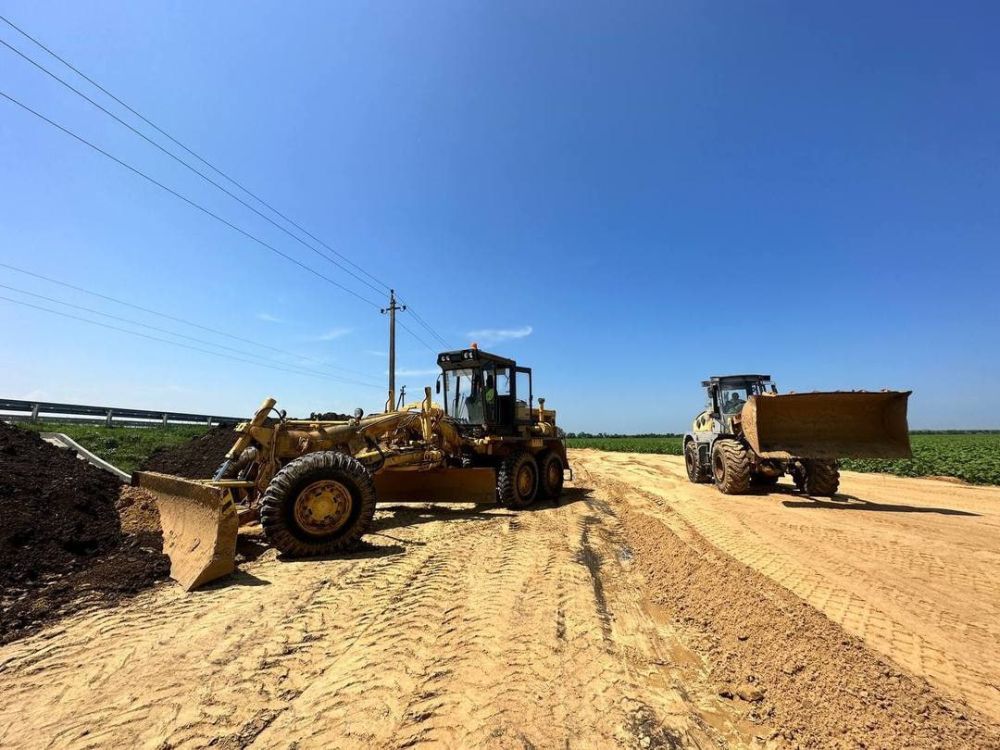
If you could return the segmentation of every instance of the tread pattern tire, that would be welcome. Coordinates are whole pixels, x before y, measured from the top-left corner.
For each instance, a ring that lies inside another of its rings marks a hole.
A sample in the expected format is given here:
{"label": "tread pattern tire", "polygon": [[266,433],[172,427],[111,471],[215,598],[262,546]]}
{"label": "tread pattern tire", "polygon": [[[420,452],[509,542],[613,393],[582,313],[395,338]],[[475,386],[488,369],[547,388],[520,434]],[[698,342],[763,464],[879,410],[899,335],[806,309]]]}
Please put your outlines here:
{"label": "tread pattern tire", "polygon": [[[327,451],[307,454],[290,462],[278,472],[270,482],[262,500],[260,514],[262,527],[269,542],[283,554],[299,557],[323,555],[349,550],[354,547],[371,526],[375,510],[376,494],[373,478],[365,466],[351,456],[338,452]],[[316,537],[303,532],[294,520],[293,506],[300,491],[312,483],[324,479],[336,480],[348,489],[353,500],[348,520],[338,529],[325,537]]]}
{"label": "tread pattern tire", "polygon": [[686,470],[690,482],[695,483],[705,483],[711,480],[709,471],[701,464],[699,453],[699,447],[696,441],[692,439],[685,444],[684,453]]}
{"label": "tread pattern tire", "polygon": [[746,447],[736,440],[727,438],[722,438],[715,441],[713,448],[713,478],[718,489],[724,494],[745,494],[749,488],[750,482],[750,464],[749,455]]}
{"label": "tread pattern tire", "polygon": [[821,461],[815,460],[805,463],[805,476],[803,486],[805,494],[816,496],[834,496],[838,493],[840,476],[838,463],[834,461]]}
{"label": "tread pattern tire", "polygon": [[548,450],[538,456],[539,482],[538,497],[544,499],[556,499],[562,494],[564,478],[563,473],[565,467],[562,457],[554,451]]}
{"label": "tread pattern tire", "polygon": [[[526,451],[520,451],[509,456],[503,460],[497,470],[497,496],[498,502],[508,507],[516,509],[526,508],[532,504],[537,496],[539,487],[538,470],[538,465],[534,457]],[[517,476],[529,464],[534,468],[534,485],[531,491],[527,493],[519,493],[517,485]]]}

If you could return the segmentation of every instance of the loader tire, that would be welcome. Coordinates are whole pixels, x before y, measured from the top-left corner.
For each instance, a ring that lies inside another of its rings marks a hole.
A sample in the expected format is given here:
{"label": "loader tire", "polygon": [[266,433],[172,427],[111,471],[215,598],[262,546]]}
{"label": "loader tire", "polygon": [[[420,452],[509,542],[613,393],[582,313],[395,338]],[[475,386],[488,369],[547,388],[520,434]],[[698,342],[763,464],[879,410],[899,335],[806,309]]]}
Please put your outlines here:
{"label": "loader tire", "polygon": [[538,465],[534,457],[528,452],[520,451],[504,459],[497,470],[497,494],[498,502],[508,507],[517,509],[526,508],[532,504],[537,497],[539,486],[539,474]]}
{"label": "loader tire", "polygon": [[538,456],[539,476],[539,482],[538,497],[545,499],[556,499],[562,494],[564,478],[564,462],[560,455],[553,451],[546,451]]}
{"label": "loader tire", "polygon": [[268,541],[283,554],[300,557],[332,554],[351,549],[370,528],[375,510],[376,493],[372,476],[368,469],[353,457],[339,452],[326,451],[307,454],[292,461],[280,470],[270,482],[261,502],[261,523]]}
{"label": "loader tire", "polygon": [[805,462],[805,471],[802,489],[805,494],[816,496],[827,496],[831,497],[837,494],[839,487],[839,468],[836,461],[814,461]]}
{"label": "loader tire", "polygon": [[717,439],[713,447],[713,458],[712,465],[714,481],[718,489],[724,494],[745,494],[749,488],[750,482],[750,463],[747,448],[736,440],[727,438]]}
{"label": "loader tire", "polygon": [[684,451],[685,465],[687,472],[687,476],[692,483],[705,483],[711,480],[709,473],[701,463],[699,446],[695,440],[690,440],[685,446]]}

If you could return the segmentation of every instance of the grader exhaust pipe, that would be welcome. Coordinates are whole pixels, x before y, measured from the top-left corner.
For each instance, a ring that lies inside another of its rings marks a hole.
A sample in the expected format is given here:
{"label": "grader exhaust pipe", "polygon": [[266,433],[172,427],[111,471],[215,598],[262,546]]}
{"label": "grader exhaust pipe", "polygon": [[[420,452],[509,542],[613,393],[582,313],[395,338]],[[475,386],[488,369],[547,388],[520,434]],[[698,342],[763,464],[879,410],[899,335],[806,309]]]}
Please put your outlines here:
{"label": "grader exhaust pipe", "polygon": [[828,392],[751,396],[743,407],[741,415],[744,435],[755,452],[763,458],[781,459],[800,458],[825,459],[854,458],[874,458],[891,459],[912,457],[907,420],[908,392],[884,391],[880,392]]}

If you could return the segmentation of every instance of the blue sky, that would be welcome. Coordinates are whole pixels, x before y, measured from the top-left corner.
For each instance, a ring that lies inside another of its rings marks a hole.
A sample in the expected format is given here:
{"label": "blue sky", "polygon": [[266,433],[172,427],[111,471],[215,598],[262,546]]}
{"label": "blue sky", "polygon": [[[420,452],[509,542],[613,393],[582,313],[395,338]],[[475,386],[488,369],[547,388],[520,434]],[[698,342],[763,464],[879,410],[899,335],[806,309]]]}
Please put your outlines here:
{"label": "blue sky", "polygon": [[[400,294],[456,349],[472,340],[535,368],[535,385],[569,430],[681,431],[702,404],[699,381],[709,374],[769,371],[785,389],[913,388],[912,427],[999,427],[1000,213],[1000,6],[994,3],[507,3],[13,2],[0,12]],[[0,283],[221,344],[292,369],[342,367],[346,379],[385,380],[386,319],[373,308],[221,225],[15,107],[0,100],[0,261],[282,349],[278,353],[155,317],[0,268]],[[98,327],[0,300],[0,395],[245,415],[267,394],[292,413],[382,405],[380,389],[254,366]],[[0,47],[0,89],[337,281],[381,303],[369,289],[225,196],[7,50]],[[412,390],[433,382],[434,352],[400,331],[398,379]],[[0,37],[82,88],[87,86],[2,22]],[[100,321],[97,316],[0,288],[0,294]],[[204,348],[201,344],[104,318],[103,322]],[[437,350],[439,344],[404,312],[402,320]]]}

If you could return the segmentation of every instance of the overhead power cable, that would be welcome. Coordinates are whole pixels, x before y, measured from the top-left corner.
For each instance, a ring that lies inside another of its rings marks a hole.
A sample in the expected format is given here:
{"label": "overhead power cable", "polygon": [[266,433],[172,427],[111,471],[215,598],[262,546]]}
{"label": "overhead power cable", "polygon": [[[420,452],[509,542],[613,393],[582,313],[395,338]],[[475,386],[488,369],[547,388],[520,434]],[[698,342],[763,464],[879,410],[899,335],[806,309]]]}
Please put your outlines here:
{"label": "overhead power cable", "polygon": [[290,237],[348,274],[380,295],[383,291],[311,244],[305,241],[244,200],[149,137],[66,81],[2,39],[0,43],[86,101],[187,169],[241,204]]}
{"label": "overhead power cable", "polygon": [[348,264],[388,291],[388,285],[310,232],[255,193],[171,135],[88,75],[7,18],[0,15],[1,20],[85,80],[193,157],[258,202],[276,215],[331,252]]}
{"label": "overhead power cable", "polygon": [[[259,361],[254,354],[232,347],[216,343],[124,317],[118,316],[88,307],[75,304],[0,283],[0,288],[4,289],[45,301],[132,325],[144,328],[198,343],[223,349]],[[382,387],[377,384],[348,379],[333,374],[301,367],[295,366],[294,370],[331,378],[340,382],[371,387]]]}
{"label": "overhead power cable", "polygon": [[431,351],[435,353],[435,349],[428,344],[428,343],[415,333],[401,321],[397,318],[396,322],[400,327],[411,335],[415,339],[420,343]]}
{"label": "overhead power cable", "polygon": [[0,267],[10,270],[120,305],[169,320],[180,323],[221,336],[292,357],[311,361],[328,368],[363,377],[369,377],[368,373],[328,364],[321,360],[262,343],[257,340],[243,337],[201,324],[173,315],[142,306],[47,276],[1,262]]}
{"label": "overhead power cable", "polygon": [[115,156],[30,107],[4,91],[0,91],[0,96],[59,130],[177,198],[267,249],[321,279],[377,309],[381,309],[378,304],[334,280],[238,226],[189,198]]}
{"label": "overhead power cable", "polygon": [[[247,359],[182,343],[92,320],[27,302],[0,295],[0,300],[46,312],[92,325],[175,346],[219,357],[278,371],[336,381],[345,382],[333,376],[306,370],[293,369],[252,359]],[[366,387],[382,388],[379,386],[357,383]]]}
{"label": "overhead power cable", "polygon": [[441,343],[445,348],[449,347],[449,342],[437,333],[415,310],[412,305],[406,304],[407,309],[418,323]]}

